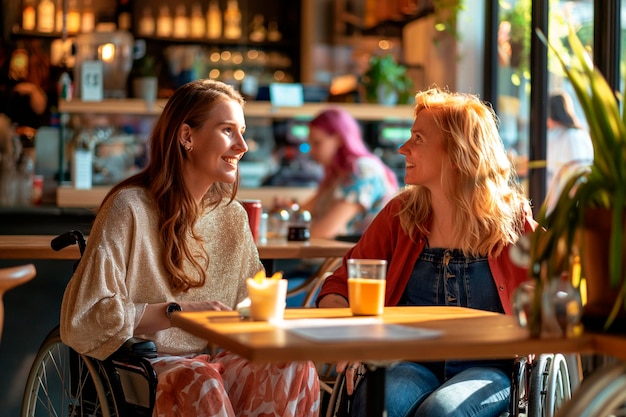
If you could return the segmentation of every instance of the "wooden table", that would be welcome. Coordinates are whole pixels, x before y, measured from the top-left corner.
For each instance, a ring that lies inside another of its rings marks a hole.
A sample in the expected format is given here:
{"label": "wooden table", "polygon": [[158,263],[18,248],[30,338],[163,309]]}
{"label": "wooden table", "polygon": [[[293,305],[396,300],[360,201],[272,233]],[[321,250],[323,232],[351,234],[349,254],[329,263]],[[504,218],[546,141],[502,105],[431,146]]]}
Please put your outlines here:
{"label": "wooden table", "polygon": [[[322,362],[333,362],[345,360],[375,361],[464,359],[509,358],[535,353],[556,352],[569,353],[593,351],[593,338],[589,335],[568,339],[530,339],[526,330],[519,327],[513,317],[467,308],[438,306],[434,307],[386,307],[384,314],[379,318],[385,323],[393,323],[428,329],[439,330],[443,332],[439,337],[420,340],[382,340],[317,342],[295,335],[290,331],[265,322],[242,321],[231,312],[184,312],[173,314],[173,324],[197,336],[207,339],[252,361],[269,362],[312,360]],[[358,323],[362,318],[352,316],[348,308],[314,309],[286,309],[285,320],[328,318],[331,326],[334,319],[347,319]]]}
{"label": "wooden table", "polygon": [[[293,259],[316,258],[340,258],[355,244],[329,239],[312,239],[307,242],[288,242],[284,240],[272,240],[257,245],[261,259]],[[57,252],[51,249],[50,242],[56,236],[50,235],[0,235],[0,259],[64,259],[74,260],[80,257],[78,247],[74,245]]]}
{"label": "wooden table", "polygon": [[[318,341],[297,335],[290,329],[264,322],[255,322],[240,319],[231,312],[186,312],[174,313],[172,319],[173,324],[197,336],[204,338],[249,360],[260,362],[298,361],[307,360],[326,362],[353,360],[383,364],[397,360],[495,359],[546,353],[595,353],[611,355],[626,360],[626,338],[617,336],[585,334],[578,338],[534,339],[529,337],[527,330],[520,328],[513,317],[459,307],[441,307],[387,307],[380,318],[383,323],[396,324],[441,331],[441,335],[433,338],[396,340],[375,340],[365,337],[361,340],[344,340]],[[357,324],[362,318],[352,317],[349,309],[286,309],[285,322],[301,319],[326,318],[330,326],[339,319]],[[572,397],[570,409],[595,406],[585,404],[591,388],[583,386]],[[626,366],[622,365],[617,371],[626,375]],[[602,383],[609,385],[605,377]]]}
{"label": "wooden table", "polygon": [[[299,284],[289,290],[289,296],[304,294],[304,305],[311,305],[314,300],[315,293],[327,275],[336,269],[346,252],[353,247],[354,243],[328,239],[313,238],[308,241],[287,241],[283,239],[270,239],[265,242],[257,244],[259,254],[268,275],[275,272],[274,261],[281,259],[301,259],[320,258],[324,259],[314,272]],[[59,251],[54,251],[50,244],[55,235],[0,235],[0,259],[51,260],[76,260],[80,258],[80,253],[78,245],[71,245]]]}

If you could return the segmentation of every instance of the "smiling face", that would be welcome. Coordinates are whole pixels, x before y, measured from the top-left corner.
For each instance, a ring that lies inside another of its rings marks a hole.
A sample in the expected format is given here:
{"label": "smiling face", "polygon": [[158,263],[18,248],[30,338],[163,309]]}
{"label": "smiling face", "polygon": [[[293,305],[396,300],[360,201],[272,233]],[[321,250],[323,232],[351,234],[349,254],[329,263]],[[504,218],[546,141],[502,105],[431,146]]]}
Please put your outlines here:
{"label": "smiling face", "polygon": [[212,184],[216,182],[231,183],[236,182],[238,163],[248,148],[243,136],[245,129],[245,120],[242,106],[234,100],[226,100],[218,103],[211,109],[205,122],[197,128],[191,128],[187,123],[183,124],[179,130],[179,140],[183,147],[192,150],[186,152],[188,159],[184,169],[185,183],[196,198],[201,198]]}
{"label": "smiling face", "polygon": [[411,138],[404,143],[399,149],[399,152],[406,157],[405,183],[411,185],[419,185],[424,186],[432,190],[435,188],[441,188],[441,176],[442,170],[448,163],[448,156],[446,148],[446,142],[440,128],[436,124],[432,114],[432,110],[424,109],[418,112],[411,129]]}

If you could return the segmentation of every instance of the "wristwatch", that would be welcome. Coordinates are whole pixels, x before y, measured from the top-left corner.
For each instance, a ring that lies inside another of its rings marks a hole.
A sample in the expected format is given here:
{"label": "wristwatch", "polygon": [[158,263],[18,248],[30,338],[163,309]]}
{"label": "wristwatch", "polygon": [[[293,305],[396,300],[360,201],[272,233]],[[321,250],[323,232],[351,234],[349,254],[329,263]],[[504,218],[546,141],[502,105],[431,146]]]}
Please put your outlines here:
{"label": "wristwatch", "polygon": [[165,311],[167,317],[171,320],[171,314],[174,312],[178,311],[182,311],[182,307],[177,303],[173,302],[167,305]]}

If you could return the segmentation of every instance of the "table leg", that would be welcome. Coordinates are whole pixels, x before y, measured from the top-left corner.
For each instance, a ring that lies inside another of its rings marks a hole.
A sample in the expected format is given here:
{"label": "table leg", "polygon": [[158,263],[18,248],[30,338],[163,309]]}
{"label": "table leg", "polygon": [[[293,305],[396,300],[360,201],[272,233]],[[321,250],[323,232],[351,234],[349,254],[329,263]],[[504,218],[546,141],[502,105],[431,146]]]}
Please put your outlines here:
{"label": "table leg", "polygon": [[367,393],[366,400],[367,404],[366,417],[386,417],[387,413],[385,403],[385,380],[386,366],[367,364],[368,371],[370,375],[367,382]]}

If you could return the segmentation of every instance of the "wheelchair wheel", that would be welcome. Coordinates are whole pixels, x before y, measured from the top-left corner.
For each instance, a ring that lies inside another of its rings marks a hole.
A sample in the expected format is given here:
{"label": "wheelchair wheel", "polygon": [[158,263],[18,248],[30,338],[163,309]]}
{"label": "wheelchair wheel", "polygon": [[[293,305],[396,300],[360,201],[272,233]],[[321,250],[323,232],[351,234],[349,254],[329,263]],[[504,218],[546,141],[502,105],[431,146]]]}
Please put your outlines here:
{"label": "wheelchair wheel", "polygon": [[611,364],[604,367],[593,372],[589,377],[584,379],[580,387],[574,394],[569,402],[565,403],[563,407],[560,411],[560,415],[567,416],[592,417],[614,417],[626,415],[626,364],[621,362],[616,364]]}
{"label": "wheelchair wheel", "polygon": [[556,415],[557,411],[563,407],[563,404],[571,398],[571,388],[570,377],[566,360],[563,354],[555,354],[549,371],[546,387],[546,397],[545,408],[549,411],[545,415],[549,417]]}
{"label": "wheelchair wheel", "polygon": [[27,380],[22,404],[21,417],[45,417],[54,416],[81,417],[86,416],[119,417],[118,408],[107,384],[104,383],[99,373],[99,366],[96,361],[77,353],[61,342],[58,326],[46,338],[39,349],[32,366]]}
{"label": "wheelchair wheel", "polygon": [[508,413],[505,413],[501,416],[512,417],[518,417],[527,415],[529,383],[531,365],[527,357],[520,357],[515,361],[511,384],[510,399],[510,404]]}
{"label": "wheelchair wheel", "polygon": [[531,370],[530,379],[530,389],[528,395],[528,416],[547,417],[544,413],[544,409],[546,390],[546,383],[552,361],[553,355],[549,354],[539,355]]}
{"label": "wheelchair wheel", "polygon": [[563,407],[563,404],[571,398],[571,389],[569,373],[565,357],[561,354],[541,354],[531,371],[528,407],[528,415],[540,417],[554,417],[559,409]]}

